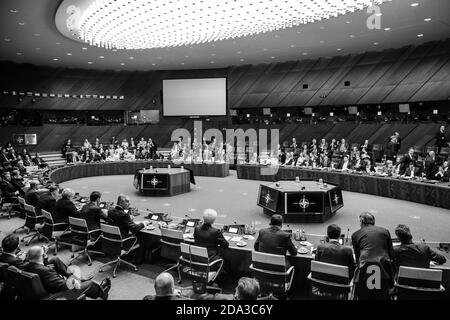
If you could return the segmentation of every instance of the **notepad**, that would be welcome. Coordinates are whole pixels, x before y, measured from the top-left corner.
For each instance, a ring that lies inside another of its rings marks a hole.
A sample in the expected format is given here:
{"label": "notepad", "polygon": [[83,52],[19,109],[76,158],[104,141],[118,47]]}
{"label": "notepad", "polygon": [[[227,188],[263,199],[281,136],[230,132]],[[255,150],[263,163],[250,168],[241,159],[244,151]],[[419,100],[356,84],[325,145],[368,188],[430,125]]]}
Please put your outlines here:
{"label": "notepad", "polygon": [[230,236],[224,236],[225,240],[229,241],[231,238]]}
{"label": "notepad", "polygon": [[240,236],[236,236],[232,237],[230,241],[236,241],[237,242],[242,240],[243,238]]}

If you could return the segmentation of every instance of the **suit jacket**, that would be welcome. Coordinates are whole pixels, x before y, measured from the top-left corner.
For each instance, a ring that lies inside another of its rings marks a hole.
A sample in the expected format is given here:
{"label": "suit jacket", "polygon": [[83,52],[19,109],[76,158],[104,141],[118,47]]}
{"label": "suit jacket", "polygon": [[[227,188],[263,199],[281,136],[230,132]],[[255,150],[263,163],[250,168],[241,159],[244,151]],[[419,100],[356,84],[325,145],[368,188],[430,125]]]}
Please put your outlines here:
{"label": "suit jacket", "polygon": [[40,195],[35,207],[36,207],[36,212],[39,216],[40,215],[42,209],[47,211],[52,214],[56,204],[56,199],[49,193],[43,193],[45,194]]}
{"label": "suit jacket", "polygon": [[428,155],[425,160],[425,165],[424,169],[427,179],[433,179],[434,175],[435,174],[437,170],[436,161]]}
{"label": "suit jacket", "polygon": [[39,197],[37,191],[33,189],[30,189],[25,193],[24,198],[26,203],[35,207],[36,207],[37,203],[39,199]]}
{"label": "suit jacket", "polygon": [[85,219],[87,223],[88,229],[91,230],[100,229],[100,220],[102,219],[108,222],[112,221],[108,219],[106,214],[94,203],[90,202],[90,203],[84,205],[80,211],[81,218]]}
{"label": "suit jacket", "polygon": [[24,266],[23,270],[27,272],[33,273],[39,275],[41,281],[44,287],[48,293],[52,294],[68,290],[68,288],[66,284],[66,280],[60,275],[51,267],[39,264],[33,262],[29,262]]}
{"label": "suit jacket", "polygon": [[225,239],[221,230],[213,227],[209,224],[203,223],[202,225],[195,227],[194,232],[194,237],[195,245],[207,248],[210,259],[218,256],[218,247],[224,248],[228,248],[230,243]]}
{"label": "suit jacket", "polygon": [[[353,165],[351,161],[348,161],[347,165],[347,169],[349,170],[353,169]],[[343,161],[339,163],[338,168],[339,169],[343,169],[344,163],[344,161]]]}
{"label": "suit jacket", "polygon": [[6,263],[10,265],[14,266],[22,270],[26,263],[21,259],[13,255],[6,253],[2,253],[0,256],[0,262],[2,263]]}
{"label": "suit jacket", "polygon": [[134,234],[144,228],[144,224],[140,223],[136,224],[131,218],[129,213],[126,213],[122,207],[116,206],[115,208],[111,208],[108,212],[108,217],[111,221],[110,222],[111,225],[119,227],[123,239],[127,237],[131,234],[130,233]]}
{"label": "suit jacket", "polygon": [[68,199],[64,198],[62,198],[57,201],[56,202],[52,215],[55,223],[60,223],[62,222],[69,223],[69,217],[80,218],[80,216],[76,207],[74,203]]}
{"label": "suit jacket", "polygon": [[400,164],[399,173],[401,175],[403,175],[408,167],[409,163],[412,162],[413,162],[416,167],[416,162],[413,156],[411,158],[409,154],[405,154],[401,159],[399,163]]}
{"label": "suit jacket", "polygon": [[15,192],[19,190],[10,182],[5,180],[2,180],[0,187],[3,193],[3,196],[6,197],[16,197]]}
{"label": "suit jacket", "polygon": [[444,168],[444,174],[442,178],[442,181],[447,182],[449,182],[450,178],[450,167],[446,167],[448,168]]}
{"label": "suit jacket", "polygon": [[287,252],[294,256],[297,255],[297,249],[292,242],[291,238],[291,234],[287,232],[282,230],[278,227],[271,226],[271,227],[265,229],[261,229],[259,232],[258,237],[254,245],[254,249],[261,252],[265,253],[282,255],[286,255],[286,251]]}
{"label": "suit jacket", "polygon": [[[405,176],[408,177],[412,176],[411,175],[411,171],[410,168],[407,168],[405,172]],[[417,168],[415,167],[413,171],[414,171],[414,177],[418,177],[419,175],[419,168]]]}
{"label": "suit jacket", "polygon": [[394,247],[395,260],[395,264],[397,271],[400,266],[404,266],[418,268],[430,268],[430,261],[442,264],[446,262],[446,258],[442,255],[441,255],[430,249],[429,245],[423,244],[419,244],[412,243],[408,244],[403,244],[399,246]]}
{"label": "suit jacket", "polygon": [[368,263],[378,263],[383,270],[382,275],[384,279],[392,279],[393,275],[392,264],[391,264],[394,258],[394,254],[391,236],[388,230],[384,228],[376,226],[367,226],[358,230],[352,234],[352,243],[358,267],[359,268],[363,268]]}
{"label": "suit jacket", "polygon": [[339,265],[346,266],[349,268],[349,274],[350,280],[353,276],[356,265],[352,250],[350,247],[342,246],[338,241],[332,240],[331,241],[323,244],[318,245],[317,250],[315,257],[315,260],[321,262]]}
{"label": "suit jacket", "polygon": [[445,131],[443,132],[439,131],[436,136],[436,146],[441,147],[446,147],[448,146],[448,142],[446,136]]}

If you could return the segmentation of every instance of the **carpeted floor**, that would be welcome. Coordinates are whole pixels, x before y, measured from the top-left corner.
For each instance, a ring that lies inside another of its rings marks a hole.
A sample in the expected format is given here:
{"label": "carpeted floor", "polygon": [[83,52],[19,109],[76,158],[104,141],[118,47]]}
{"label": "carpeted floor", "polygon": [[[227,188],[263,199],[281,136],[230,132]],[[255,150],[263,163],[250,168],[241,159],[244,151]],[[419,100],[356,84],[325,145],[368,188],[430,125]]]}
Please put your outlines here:
{"label": "carpeted floor", "polygon": [[[61,187],[69,187],[83,195],[88,196],[91,191],[98,190],[102,192],[104,201],[115,201],[118,194],[123,193],[130,196],[132,205],[137,207],[141,210],[148,208],[155,211],[167,212],[176,217],[183,217],[187,215],[200,218],[204,209],[213,208],[217,210],[219,214],[217,224],[242,223],[256,222],[258,228],[265,227],[270,219],[262,213],[262,209],[256,205],[257,190],[261,181],[237,180],[235,171],[230,171],[231,175],[225,178],[196,177],[197,186],[191,185],[191,192],[173,197],[143,197],[132,187],[133,176],[129,175],[93,177],[74,180],[62,183]],[[359,228],[358,217],[361,211],[371,211],[376,216],[376,224],[386,227],[393,233],[395,226],[400,223],[409,225],[415,239],[423,238],[427,241],[450,242],[450,210],[443,209],[404,201],[348,192],[343,192],[345,206],[333,218],[322,224],[307,224],[302,225],[290,224],[291,228],[301,228],[310,234],[325,234],[327,224],[336,223],[341,226],[343,232],[350,228],[350,234]],[[138,266],[139,270],[135,273],[126,268],[120,269],[117,278],[113,279],[110,300],[141,300],[145,295],[154,293],[153,280],[164,268],[167,261],[160,260],[155,266],[146,264]],[[23,224],[23,220],[19,218],[0,218],[0,240],[7,234]],[[83,275],[94,273],[105,259],[93,257],[94,261],[92,266],[87,266],[84,258],[73,263],[81,267]],[[228,278],[225,293],[232,293],[238,280]],[[70,260],[70,252],[67,248],[58,252],[58,256],[66,263]],[[107,268],[104,273],[100,273],[95,277],[98,281],[111,274]],[[188,281],[184,281],[182,286],[189,285]],[[28,248],[21,244],[23,251]]]}

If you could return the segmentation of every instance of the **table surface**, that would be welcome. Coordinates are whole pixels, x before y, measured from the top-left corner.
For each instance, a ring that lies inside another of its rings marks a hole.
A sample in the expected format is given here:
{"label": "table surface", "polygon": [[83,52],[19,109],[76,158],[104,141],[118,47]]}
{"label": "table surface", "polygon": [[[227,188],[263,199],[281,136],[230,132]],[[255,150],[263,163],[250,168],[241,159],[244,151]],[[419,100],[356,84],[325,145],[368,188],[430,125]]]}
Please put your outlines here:
{"label": "table surface", "polygon": [[139,170],[139,173],[148,174],[164,174],[173,175],[183,173],[187,173],[188,171],[189,170],[178,168],[170,168],[172,169],[164,168],[158,168],[148,169],[149,168],[145,169]]}
{"label": "table surface", "polygon": [[[276,189],[283,192],[296,191],[306,192],[310,191],[315,192],[323,192],[325,193],[330,190],[336,187],[335,185],[327,184],[327,186],[322,185],[315,181],[300,181],[299,182],[293,181],[280,181],[272,183],[262,184],[271,188]],[[303,186],[306,188],[303,190],[299,189]],[[278,183],[279,187],[276,187]]]}

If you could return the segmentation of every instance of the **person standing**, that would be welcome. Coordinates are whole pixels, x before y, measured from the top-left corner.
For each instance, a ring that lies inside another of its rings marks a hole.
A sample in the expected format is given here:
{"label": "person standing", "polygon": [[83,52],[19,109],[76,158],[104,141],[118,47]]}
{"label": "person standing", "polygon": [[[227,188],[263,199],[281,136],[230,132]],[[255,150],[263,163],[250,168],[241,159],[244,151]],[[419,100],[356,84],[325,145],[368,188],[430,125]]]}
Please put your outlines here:
{"label": "person standing", "polygon": [[442,125],[439,130],[439,131],[436,135],[436,141],[435,146],[438,147],[437,153],[440,154],[442,148],[450,146],[450,144],[447,139],[444,125]]}

